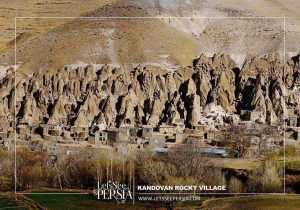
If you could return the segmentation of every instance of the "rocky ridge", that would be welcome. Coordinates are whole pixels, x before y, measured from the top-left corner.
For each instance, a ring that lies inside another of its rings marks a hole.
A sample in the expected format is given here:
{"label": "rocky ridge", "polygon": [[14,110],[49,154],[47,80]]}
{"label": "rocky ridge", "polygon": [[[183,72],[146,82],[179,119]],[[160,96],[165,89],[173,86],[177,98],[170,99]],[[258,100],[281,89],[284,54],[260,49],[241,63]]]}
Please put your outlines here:
{"label": "rocky ridge", "polygon": [[[17,124],[24,123],[32,126],[42,123],[64,126],[89,127],[95,124],[102,124],[107,126],[140,125],[149,125],[156,126],[162,123],[172,124],[176,119],[183,119],[185,124],[189,127],[195,124],[208,124],[212,126],[219,124],[231,124],[239,121],[241,110],[258,110],[260,114],[259,123],[280,123],[286,117],[287,109],[299,106],[294,90],[299,79],[299,65],[290,59],[283,68],[283,58],[277,53],[261,57],[247,58],[240,70],[229,55],[217,54],[210,57],[203,54],[194,60],[193,65],[185,67],[175,71],[167,71],[150,65],[144,66],[139,65],[134,68],[122,67],[112,67],[106,64],[100,69],[95,69],[92,64],[85,67],[73,68],[69,66],[61,68],[57,71],[51,70],[42,71],[18,80],[16,87],[16,103]],[[1,89],[0,94],[1,100],[0,107],[1,118],[9,118],[13,117],[14,85],[13,71],[8,71],[7,75],[0,82]]]}

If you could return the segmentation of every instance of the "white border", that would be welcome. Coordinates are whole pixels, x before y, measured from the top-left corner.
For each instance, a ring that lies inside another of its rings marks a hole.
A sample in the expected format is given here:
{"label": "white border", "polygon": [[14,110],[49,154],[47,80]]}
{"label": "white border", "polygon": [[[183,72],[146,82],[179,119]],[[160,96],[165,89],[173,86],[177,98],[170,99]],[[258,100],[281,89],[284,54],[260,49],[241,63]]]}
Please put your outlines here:
{"label": "white border", "polygon": [[[283,70],[283,76],[285,72],[286,60],[286,16],[271,16],[267,17],[261,16],[236,16],[232,17],[228,16],[221,17],[221,16],[217,17],[193,16],[162,16],[152,17],[148,16],[126,17],[119,16],[101,17],[72,17],[68,16],[64,17],[48,17],[50,16],[40,17],[21,16],[19,17],[15,17],[14,21],[15,25],[15,44],[14,55],[15,61],[14,59],[15,68],[14,66],[15,73],[14,71],[15,101],[14,109],[15,120],[14,124],[15,128],[14,144],[14,148],[15,158],[14,156],[15,164],[14,175],[15,187],[14,185],[15,194],[56,194],[56,195],[60,194],[64,195],[68,194],[71,195],[80,194],[85,195],[89,193],[43,193],[17,192],[17,175],[16,152],[16,131],[17,127],[16,126],[17,122],[16,117],[16,82],[17,60],[17,19],[74,19],[72,20],[81,19],[91,19],[96,20],[101,19],[105,20],[114,19],[283,19],[283,47],[284,47],[283,51],[284,55]],[[283,189],[283,193],[191,193],[181,193],[179,194],[202,195],[286,195],[286,174],[285,170],[286,168],[285,163],[286,165],[285,142],[285,136],[286,124],[284,121],[283,130],[284,128],[283,137],[284,152],[283,181],[284,182]],[[137,195],[151,195],[160,194],[162,193],[137,193]],[[171,195],[175,194],[177,195],[180,193],[166,193]]]}
{"label": "white border", "polygon": [[[284,178],[284,184],[283,189],[285,195],[286,193],[286,143],[285,145],[286,141],[285,135],[286,129],[286,125],[285,118],[286,120],[288,116],[284,116],[284,123],[283,130],[284,128],[283,135],[283,141],[284,159],[284,164],[283,168]],[[284,49],[284,53],[283,71],[283,78],[284,80],[285,73],[285,69],[287,64],[286,63],[286,20],[284,17],[283,21],[284,27],[284,34],[283,41]],[[285,81],[283,83],[284,85],[285,90],[286,88]],[[287,115],[289,114],[287,113],[286,113]]]}

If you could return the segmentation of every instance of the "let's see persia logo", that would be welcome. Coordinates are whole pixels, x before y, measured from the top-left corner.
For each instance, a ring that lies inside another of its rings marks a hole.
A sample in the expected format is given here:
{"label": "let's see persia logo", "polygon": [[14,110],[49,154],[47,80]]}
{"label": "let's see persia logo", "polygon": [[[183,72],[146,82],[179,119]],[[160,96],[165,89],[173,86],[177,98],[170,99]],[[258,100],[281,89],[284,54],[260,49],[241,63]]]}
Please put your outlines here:
{"label": "let's see persia logo", "polygon": [[126,203],[124,202],[128,199],[132,199],[132,195],[129,187],[126,186],[126,184],[121,184],[117,182],[108,181],[107,183],[101,184],[98,181],[98,189],[93,190],[94,195],[98,196],[97,197],[97,199],[110,200],[114,199],[119,203]]}

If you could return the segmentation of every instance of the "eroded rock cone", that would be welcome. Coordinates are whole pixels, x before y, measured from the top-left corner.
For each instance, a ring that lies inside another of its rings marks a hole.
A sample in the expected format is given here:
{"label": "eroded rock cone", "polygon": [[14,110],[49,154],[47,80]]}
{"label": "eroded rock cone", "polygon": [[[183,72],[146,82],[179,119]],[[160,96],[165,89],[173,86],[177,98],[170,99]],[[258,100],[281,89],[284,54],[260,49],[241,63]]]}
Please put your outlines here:
{"label": "eroded rock cone", "polygon": [[[20,75],[14,90],[14,73],[9,71],[0,81],[0,103],[2,112],[8,112],[6,116],[13,116],[14,98],[16,92],[18,123],[22,122],[32,125],[40,123],[60,124],[67,126],[81,126],[88,127],[94,124],[114,125],[121,126],[125,124],[136,125],[148,124],[155,126],[161,123],[171,124],[175,119],[183,119],[188,127],[199,122],[209,124],[213,119],[221,123],[233,123],[237,121],[236,115],[242,110],[257,111],[261,112],[261,119],[271,123],[279,122],[283,119],[288,108],[295,108],[300,104],[296,93],[299,68],[289,63],[286,67],[285,75],[283,75],[283,61],[279,53],[270,55],[251,58],[247,57],[240,70],[230,56],[221,54],[210,56],[202,55],[193,61],[193,66],[186,67],[173,71],[150,65],[139,65],[134,68],[128,66],[114,67],[110,65],[104,65],[99,69],[94,68],[95,64],[73,68],[69,66],[57,70],[51,69],[27,76]],[[201,111],[209,107],[218,114]]]}
{"label": "eroded rock cone", "polygon": [[57,101],[56,102],[52,111],[50,118],[48,122],[49,124],[58,125],[63,125],[67,124],[67,122],[68,118],[67,113],[65,109],[65,105],[66,105],[68,101],[68,97],[65,95],[61,95]]}
{"label": "eroded rock cone", "polygon": [[89,127],[98,113],[99,111],[99,106],[100,100],[97,96],[90,92],[87,97],[82,106],[80,107],[77,118],[75,121],[74,126],[79,127]]}
{"label": "eroded rock cone", "polygon": [[39,124],[41,120],[41,118],[39,110],[37,107],[36,102],[32,94],[30,94],[26,99],[23,111],[22,121],[20,122],[25,123],[26,123],[30,126],[34,126]]}

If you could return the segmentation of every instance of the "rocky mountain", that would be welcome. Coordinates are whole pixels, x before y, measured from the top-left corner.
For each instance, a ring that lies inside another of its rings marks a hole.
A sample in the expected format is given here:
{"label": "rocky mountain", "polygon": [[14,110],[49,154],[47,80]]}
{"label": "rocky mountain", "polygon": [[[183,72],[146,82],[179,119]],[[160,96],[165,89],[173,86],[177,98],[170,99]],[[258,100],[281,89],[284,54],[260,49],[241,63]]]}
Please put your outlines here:
{"label": "rocky mountain", "polygon": [[[203,53],[222,53],[235,56],[237,63],[244,59],[246,55],[256,56],[279,51],[283,52],[283,20],[274,18],[255,18],[260,15],[254,11],[230,9],[235,5],[226,4],[225,6],[217,2],[209,1],[190,1],[164,0],[138,1],[134,0],[118,1],[105,0],[106,4],[99,2],[94,7],[82,5],[82,13],[66,11],[69,16],[78,18],[56,18],[67,15],[61,13],[53,15],[46,12],[48,18],[32,18],[18,19],[16,27],[17,56],[18,72],[26,74],[52,68],[57,69],[66,64],[71,65],[78,62],[91,63],[100,63],[118,64],[122,66],[129,64],[156,65],[166,68],[176,69],[180,66],[189,66],[193,59]],[[0,54],[0,66],[9,66],[14,64],[14,48],[15,40],[10,40],[9,44]],[[61,9],[75,4],[88,4],[81,0],[71,1],[59,0]],[[57,0],[53,0],[40,4],[40,9],[45,4],[44,10],[48,11],[47,6],[51,6],[60,11],[56,6]],[[287,39],[287,43],[293,41],[293,46],[297,44],[297,39]]]}
{"label": "rocky mountain", "polygon": [[[64,67],[57,70],[48,70],[39,72],[18,80],[16,87],[16,108],[17,122],[32,125],[43,123],[66,126],[88,127],[94,124],[102,124],[110,126],[135,125],[150,125],[155,126],[162,123],[170,124],[177,119],[183,119],[187,127],[198,123],[214,125],[227,123],[231,124],[238,121],[242,110],[252,110],[260,112],[259,123],[280,123],[286,116],[288,108],[294,108],[300,103],[295,92],[299,79],[299,65],[290,59],[284,67],[283,58],[277,53],[264,56],[248,58],[240,69],[230,56],[222,54],[216,54],[211,57],[204,54],[194,60],[193,66],[183,67],[175,71],[170,71],[149,65],[138,65],[132,68],[119,66],[115,67],[110,65],[91,65],[74,68],[70,66]],[[1,114],[7,117],[13,116],[14,88],[14,73],[8,70],[8,74],[0,81]]]}
{"label": "rocky mountain", "polygon": [[[260,7],[252,7],[250,2],[242,2],[238,5],[229,0],[198,1],[158,0],[128,0],[124,1],[112,0],[91,3],[87,0],[50,0],[42,3],[36,0],[20,2],[15,12],[9,0],[4,0],[5,7],[1,8],[3,23],[11,17],[20,16],[29,17],[17,19],[17,37],[13,40],[14,25],[8,28],[0,23],[0,30],[3,34],[0,45],[0,117],[6,119],[14,119],[15,113],[19,123],[35,124],[40,123],[81,126],[89,126],[95,123],[120,126],[124,124],[145,124],[156,125],[163,122],[170,123],[176,119],[183,119],[188,126],[198,123],[215,124],[236,122],[241,115],[241,110],[256,110],[261,114],[260,121],[273,123],[280,122],[286,114],[289,107],[295,107],[299,101],[294,91],[299,80],[298,63],[293,59],[285,63],[281,56],[273,52],[290,52],[293,56],[299,47],[298,20],[288,16],[298,13],[298,4],[283,5],[280,0],[272,1],[255,1]],[[282,18],[266,18],[283,14],[286,18],[285,29]],[[17,69],[14,73],[12,68],[15,63],[15,40]],[[49,18],[29,18],[32,16],[46,16]],[[284,49],[284,34],[286,38],[286,49]],[[65,16],[71,18],[56,18]]]}

